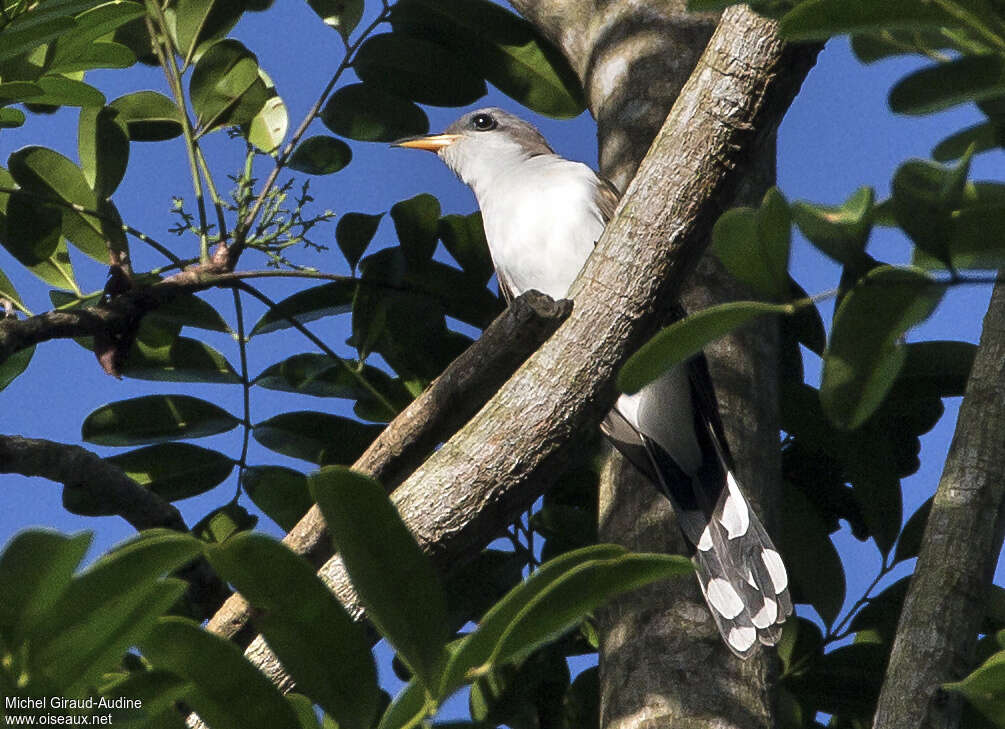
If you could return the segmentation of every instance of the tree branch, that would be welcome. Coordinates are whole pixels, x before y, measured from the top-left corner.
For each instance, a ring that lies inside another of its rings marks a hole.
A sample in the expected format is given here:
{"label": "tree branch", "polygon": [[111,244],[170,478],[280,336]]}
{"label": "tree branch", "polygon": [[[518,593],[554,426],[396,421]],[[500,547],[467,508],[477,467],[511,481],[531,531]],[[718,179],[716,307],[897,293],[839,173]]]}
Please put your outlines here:
{"label": "tree branch", "polygon": [[[442,442],[452,435],[477,412],[525,360],[533,352],[553,333],[572,311],[572,302],[567,300],[556,302],[536,291],[530,291],[517,298],[425,391],[393,420],[352,467],[382,482],[388,490],[394,489],[410,473]],[[287,546],[319,566],[332,556],[332,547],[319,510],[314,506],[284,539]],[[240,595],[234,595],[217,611],[208,626],[211,631],[245,644],[254,636],[245,631],[250,615],[249,606]]]}
{"label": "tree branch", "polygon": [[[742,7],[726,12],[713,54],[698,69],[668,118],[615,216],[570,293],[577,303],[568,321],[533,355],[470,422],[408,477],[392,496],[401,516],[442,571],[475,552],[530,505],[563,469],[574,452],[577,432],[595,427],[614,401],[613,377],[624,360],[650,335],[660,320],[652,302],[675,297],[700,255],[725,201],[731,200],[752,160],[759,138],[775,129],[814,60],[816,50],[785,45],[774,35],[773,26]],[[335,557],[318,573],[356,616],[362,613],[340,561]],[[251,659],[278,683],[282,672],[259,638],[246,651]],[[722,63],[722,51],[746,48],[746,57]]]}
{"label": "tree branch", "polygon": [[875,718],[874,729],[952,728],[960,724],[960,697],[941,691],[941,684],[963,678],[973,667],[974,651],[1005,529],[1005,388],[1005,284],[995,284],[978,350],[958,417],[956,430],[923,537],[919,557],[902,612]]}
{"label": "tree branch", "polygon": [[[91,508],[91,515],[119,515],[138,531],[158,527],[187,532],[188,528],[178,510],[151,490],[144,488],[127,476],[120,468],[82,447],[39,439],[0,435],[0,473],[14,473],[31,477],[41,477],[64,484],[64,502],[72,491],[79,491]],[[228,594],[228,590],[203,559],[199,559],[178,571],[178,576],[190,583],[187,595],[190,607],[202,618]]]}

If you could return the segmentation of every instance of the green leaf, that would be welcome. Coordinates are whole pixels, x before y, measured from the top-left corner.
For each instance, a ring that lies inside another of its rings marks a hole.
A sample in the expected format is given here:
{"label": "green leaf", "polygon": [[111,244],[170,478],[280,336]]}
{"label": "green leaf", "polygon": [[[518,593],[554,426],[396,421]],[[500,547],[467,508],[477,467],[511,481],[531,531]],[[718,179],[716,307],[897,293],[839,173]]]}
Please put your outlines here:
{"label": "green leaf", "polygon": [[896,541],[903,520],[901,486],[897,471],[897,460],[896,445],[890,437],[874,437],[869,446],[860,450],[857,457],[846,466],[849,480],[853,483],[853,494],[869,533],[875,541],[877,547],[885,559]]}
{"label": "green leaf", "polygon": [[103,106],[106,102],[104,95],[94,87],[84,82],[56,75],[48,75],[39,79],[35,82],[45,92],[40,96],[31,97],[30,103],[39,105],[84,107],[89,106]]}
{"label": "green leaf", "polygon": [[392,206],[390,211],[403,253],[410,264],[428,261],[436,248],[440,205],[438,200],[432,195],[424,193],[410,199],[399,202]]}
{"label": "green leaf", "polygon": [[7,128],[16,128],[22,126],[26,120],[26,116],[21,110],[12,108],[0,108],[0,129]]}
{"label": "green leaf", "polygon": [[185,337],[175,337],[168,346],[149,347],[140,341],[135,342],[128,355],[122,371],[123,376],[144,380],[176,382],[205,382],[238,384],[242,380],[231,365],[218,351],[201,341]]}
{"label": "green leaf", "polygon": [[411,101],[385,92],[382,87],[371,84],[352,84],[338,89],[329,99],[321,113],[321,119],[328,128],[337,134],[359,141],[390,142],[408,136],[426,134],[429,130],[429,122],[424,111]]}
{"label": "green leaf", "polygon": [[90,46],[81,49],[71,57],[65,57],[60,63],[51,65],[50,72],[73,73],[106,68],[117,69],[126,68],[134,64],[137,60],[135,55],[127,46],[114,42],[93,42]]}
{"label": "green leaf", "polygon": [[536,649],[564,633],[613,596],[674,576],[692,574],[694,569],[689,559],[679,555],[649,554],[626,554],[612,559],[587,561],[571,568],[526,603],[505,630],[493,650],[490,662],[496,664],[525,658]]}
{"label": "green leaf", "polygon": [[32,644],[32,658],[56,686],[63,686],[69,696],[95,683],[106,672],[118,665],[124,652],[145,634],[184,592],[186,585],[178,579],[161,580],[165,575],[189,562],[201,552],[201,544],[191,536],[167,530],[152,530],[115,548],[74,579],[60,597],[40,619],[29,639]]}
{"label": "green leaf", "polygon": [[922,538],[933,503],[933,498],[929,498],[906,522],[899,537],[894,555],[896,563],[919,556]]}
{"label": "green leaf", "polygon": [[1005,717],[1005,658],[1005,650],[994,654],[979,667],[961,681],[943,684],[942,689],[962,693],[974,708],[999,727]]}
{"label": "green leaf", "polygon": [[[371,392],[349,369],[359,369],[360,375],[393,403],[403,408],[412,399],[403,385],[383,371],[370,365],[361,366],[353,361],[336,362],[326,355],[306,353],[292,356],[267,368],[253,380],[253,384],[269,389],[323,397],[332,397],[358,400],[375,406],[379,404]],[[397,414],[384,412],[384,416]]]}
{"label": "green leaf", "polygon": [[222,37],[235,25],[244,9],[244,3],[237,0],[178,0],[174,7],[175,23],[175,32],[178,48],[186,66],[191,62],[199,46],[210,39]]}
{"label": "green leaf", "polygon": [[4,362],[0,363],[0,391],[3,391],[15,379],[26,370],[31,360],[35,350],[35,345],[21,350],[9,356]]}
{"label": "green leaf", "polygon": [[989,99],[1005,94],[1005,59],[997,55],[968,55],[943,63],[926,67],[910,74],[898,82],[890,92],[889,103],[894,112],[908,114],[926,114],[970,101]]}
{"label": "green leaf", "polygon": [[[884,30],[877,33],[862,33],[854,35],[851,40],[852,50],[861,63],[870,63],[892,57],[917,53],[930,56],[942,49],[953,49],[962,50],[954,40],[965,35],[962,30],[955,32],[953,41],[934,26],[923,30]],[[974,46],[970,46],[968,50],[972,51]]]}
{"label": "green leaf", "polygon": [[844,646],[818,657],[807,672],[789,681],[789,688],[811,712],[821,711],[857,720],[852,726],[867,726],[875,711],[875,706],[888,657],[888,647],[875,643],[862,642]]}
{"label": "green leaf", "polygon": [[476,212],[468,215],[448,215],[440,218],[438,232],[445,248],[467,274],[480,283],[487,284],[494,270],[483,228],[481,213]]}
{"label": "green leaf", "polygon": [[615,559],[627,555],[628,551],[619,545],[598,544],[567,553],[546,562],[526,579],[511,590],[489,610],[481,620],[477,629],[463,638],[452,652],[439,692],[439,696],[446,696],[469,680],[469,672],[482,666],[490,657],[509,626],[518,620],[523,610],[564,576],[581,564]]}
{"label": "green leaf", "polygon": [[997,230],[1005,221],[1005,205],[975,206],[952,212],[945,226],[944,259],[938,259],[919,248],[915,248],[912,264],[928,270],[945,269],[949,267],[955,270],[994,270],[1005,265],[1005,243],[997,236],[989,235],[988,231]]}
{"label": "green leaf", "polygon": [[356,212],[344,213],[337,223],[335,233],[337,244],[352,269],[356,267],[362,255],[373,238],[384,214],[368,214]]}
{"label": "green leaf", "polygon": [[293,319],[301,323],[309,322],[325,317],[348,313],[351,309],[357,286],[356,282],[348,279],[333,282],[301,291],[281,301],[273,308],[266,312],[251,330],[250,336],[285,329],[293,325],[288,320]]}
{"label": "green leaf", "polygon": [[368,425],[343,417],[314,411],[300,411],[280,414],[254,425],[253,436],[263,446],[281,454],[322,465],[338,463],[351,464],[359,457],[383,428],[379,426]]}
{"label": "green leaf", "polygon": [[851,33],[901,29],[910,30],[945,27],[959,27],[961,22],[935,4],[916,0],[885,0],[879,3],[868,0],[811,0],[799,4],[785,15],[779,25],[780,33],[789,40],[823,40],[836,35]]}
{"label": "green leaf", "polygon": [[[5,225],[1,231],[3,246],[22,264],[31,267],[46,261],[53,257],[60,242],[61,214],[52,215],[51,206],[43,205],[27,193],[16,193],[9,196],[4,206]],[[0,181],[7,182],[8,175],[0,173]],[[12,177],[9,184],[15,184]]]}
{"label": "green leaf", "polygon": [[236,503],[232,502],[213,510],[197,523],[191,530],[200,540],[212,544],[220,544],[240,533],[253,529],[258,521],[258,517],[251,514],[243,507]]}
{"label": "green leaf", "polygon": [[319,135],[307,138],[299,144],[289,161],[288,166],[298,171],[310,174],[321,175],[331,174],[342,169],[351,161],[352,155],[351,150],[345,142],[329,136]]}
{"label": "green leaf", "polygon": [[411,34],[430,38],[449,48],[498,89],[523,105],[539,113],[554,117],[567,118],[577,116],[585,107],[583,93],[577,76],[561,53],[529,22],[508,10],[485,0],[400,0],[392,7],[391,22],[396,31],[404,30]]}
{"label": "green leaf", "polygon": [[713,228],[713,250],[731,274],[760,294],[776,301],[784,301],[790,298],[791,291],[787,272],[791,234],[791,224],[788,204],[775,187],[766,192],[760,209],[739,208],[728,211],[721,216]]}
{"label": "green leaf", "polygon": [[272,153],[279,147],[285,138],[288,126],[288,113],[285,103],[275,90],[267,86],[267,90],[270,94],[247,127],[246,135],[249,142],[263,152]]}
{"label": "green leaf", "polygon": [[845,576],[840,557],[829,537],[827,526],[817,508],[804,494],[789,483],[785,483],[784,494],[785,511],[782,515],[782,527],[778,543],[789,573],[794,601],[811,604],[827,626],[832,626],[841,609],[845,598]]}
{"label": "green leaf", "polygon": [[310,508],[313,504],[308,488],[307,477],[303,474],[292,469],[276,466],[254,466],[244,469],[240,483],[250,499],[268,516],[286,531],[290,531]]}
{"label": "green leaf", "polygon": [[28,101],[35,97],[41,96],[44,92],[42,88],[36,84],[24,81],[9,81],[7,82],[0,82],[0,98],[6,103],[14,103],[24,101]]}
{"label": "green leaf", "polygon": [[376,729],[402,729],[409,727],[416,726],[415,720],[426,716],[430,709],[426,703],[426,694],[424,686],[417,680],[411,680],[398,694],[384,713]]}
{"label": "green leaf", "polygon": [[47,283],[61,289],[79,291],[74,276],[67,245],[64,239],[60,239],[51,255],[45,260],[26,266],[32,273]]}
{"label": "green leaf", "polygon": [[237,40],[226,39],[214,43],[200,58],[193,71],[190,83],[190,96],[201,130],[208,131],[224,126],[245,124],[251,122],[261,109],[268,97],[264,81],[260,77],[257,57]]}
{"label": "green leaf", "polygon": [[11,539],[0,556],[0,589],[5,598],[0,602],[0,626],[7,640],[9,635],[30,630],[40,616],[56,602],[69,586],[73,573],[83,558],[91,542],[91,533],[82,533],[72,536],[65,536],[49,530],[33,529],[19,533]]}
{"label": "green leaf", "polygon": [[890,394],[890,398],[913,400],[926,398],[963,397],[978,347],[970,342],[933,340],[905,344],[906,355],[905,362]]}
{"label": "green leaf", "polygon": [[[98,42],[129,21],[144,16],[143,4],[132,2],[104,2],[76,16],[77,26],[72,33],[66,33],[60,37],[49,52],[48,68],[50,72],[60,73],[104,66],[104,62],[98,66],[93,65],[95,49],[101,53],[115,47],[122,51],[111,51],[116,55],[123,51],[126,55],[118,57],[125,63],[111,65],[106,67],[125,67],[135,62],[135,58],[130,50],[116,43]],[[109,56],[107,60],[115,59],[115,55]]]}
{"label": "green leaf", "polygon": [[637,392],[675,365],[698,353],[709,343],[727,334],[758,317],[767,314],[793,314],[797,309],[789,304],[771,304],[753,301],[741,301],[714,306],[690,316],[665,328],[653,337],[625,362],[618,375],[617,384],[621,391],[630,394]]}
{"label": "green leaf", "polygon": [[188,294],[174,297],[158,306],[155,312],[148,315],[164,322],[179,326],[188,326],[211,331],[230,332],[230,328],[213,306],[195,295]]}
{"label": "green leaf", "polygon": [[938,143],[932,152],[932,157],[937,161],[946,162],[963,157],[972,146],[975,154],[988,151],[1005,146],[1005,128],[999,123],[990,121],[967,128],[948,137]]}
{"label": "green leaf", "polygon": [[302,692],[308,695],[346,729],[369,729],[377,708],[377,680],[375,663],[365,634],[316,575],[315,570],[307,561],[271,538],[257,534],[242,534],[207,552],[209,561],[222,577],[236,588],[257,610],[254,623]]}
{"label": "green leaf", "polygon": [[872,210],[875,202],[873,188],[861,187],[840,206],[836,207],[817,205],[800,201],[793,204],[791,209],[794,221],[809,241],[823,253],[839,263],[856,268],[861,267],[872,226]]}
{"label": "green leaf", "polygon": [[379,483],[346,468],[329,468],[310,476],[311,492],[323,513],[337,551],[341,557],[371,621],[395,648],[414,674],[431,690],[438,686],[445,656],[445,645],[448,635],[445,598],[431,564],[410,533]]}
{"label": "green leaf", "polygon": [[206,492],[223,482],[230,474],[234,466],[233,459],[221,453],[188,443],[164,443],[144,447],[104,459],[123,470],[129,477],[168,501],[176,501]]}
{"label": "green leaf", "polygon": [[182,134],[182,123],[181,112],[173,101],[158,92],[148,90],[129,93],[114,100],[108,105],[118,113],[117,120],[125,123],[131,141],[159,141],[171,139]]}
{"label": "green leaf", "polygon": [[924,320],[932,313],[942,297],[943,288],[918,269],[881,266],[871,271],[847,294],[836,313],[830,342],[825,353],[820,397],[825,413],[837,427],[850,431],[864,423],[881,404],[900,371],[907,354],[899,341],[909,329]]}
{"label": "green leaf", "polygon": [[[0,299],[5,299],[18,305],[23,307],[23,302],[9,278],[0,269]],[[0,215],[2,215],[3,203],[0,201]],[[2,218],[0,218],[0,225],[2,225]]]}
{"label": "green leaf", "polygon": [[20,55],[29,52],[46,43],[59,37],[76,25],[72,17],[50,17],[41,22],[33,22],[32,13],[25,13],[4,27],[3,32],[4,43],[0,49],[0,62],[7,61]]}
{"label": "green leaf", "polygon": [[180,618],[163,618],[140,644],[142,652],[154,667],[165,669],[192,682],[193,688],[185,702],[215,729],[299,729],[300,725],[295,712],[282,695],[261,672],[245,659],[240,648],[226,640],[203,630],[193,622]]}
{"label": "green leaf", "polygon": [[372,35],[358,50],[352,65],[362,82],[375,85],[388,92],[420,103],[438,106],[461,106],[470,104],[485,95],[487,91],[484,81],[450,50],[436,43],[400,33]]}
{"label": "green leaf", "polygon": [[953,227],[952,213],[963,205],[970,165],[970,156],[966,155],[959,165],[949,168],[922,160],[910,160],[899,167],[891,183],[893,209],[898,224],[924,252],[941,261],[948,261],[949,238]]}
{"label": "green leaf", "polygon": [[115,109],[108,107],[90,107],[81,110],[78,125],[78,152],[86,182],[95,192],[99,198],[108,198],[115,191],[125,174],[129,156],[129,143],[128,128]]}
{"label": "green leaf", "polygon": [[81,250],[99,262],[110,263],[109,250],[128,257],[128,247],[118,214],[111,202],[99,199],[88,183],[82,170],[64,156],[46,147],[31,146],[18,149],[8,158],[9,171],[19,186],[43,199],[61,200],[66,205],[75,205],[100,213],[101,217],[66,207],[61,210],[63,234]]}
{"label": "green leaf", "polygon": [[101,445],[124,446],[164,442],[181,438],[197,438],[228,431],[240,423],[239,419],[211,403],[194,397],[183,395],[150,395],[111,403],[98,408],[88,415],[82,426],[82,437],[85,441]]}
{"label": "green leaf", "polygon": [[345,40],[349,37],[358,24],[362,16],[364,5],[363,0],[308,0],[309,5],[325,24],[339,32]]}

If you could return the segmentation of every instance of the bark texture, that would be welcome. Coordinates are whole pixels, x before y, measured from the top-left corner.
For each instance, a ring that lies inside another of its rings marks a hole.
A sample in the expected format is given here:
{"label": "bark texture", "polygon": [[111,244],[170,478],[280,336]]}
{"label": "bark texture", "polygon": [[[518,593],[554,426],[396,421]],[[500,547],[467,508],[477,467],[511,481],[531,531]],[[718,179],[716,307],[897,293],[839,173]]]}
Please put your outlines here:
{"label": "bark texture", "polygon": [[[534,501],[572,457],[578,432],[595,428],[614,400],[612,380],[620,365],[652,332],[662,318],[652,302],[675,297],[703,252],[712,225],[735,192],[751,163],[760,139],[775,128],[813,62],[816,51],[788,46],[777,39],[772,26],[741,7],[728,11],[717,33],[719,40],[682,95],[624,197],[621,206],[570,293],[577,303],[569,319],[517,372],[459,433],[442,446],[395,491],[392,497],[402,517],[441,570],[479,549]],[[319,573],[352,612],[361,614],[340,561],[334,557]],[[249,646],[248,655],[278,682],[281,670],[259,640]],[[746,54],[741,60],[721,55],[742,48]]]}
{"label": "bark texture", "polygon": [[[354,469],[380,481],[390,492],[431,453],[439,443],[446,440],[477,412],[525,360],[553,333],[572,310],[571,300],[554,301],[540,292],[530,291],[520,296],[483,332],[481,337],[461,355],[415,400],[395,418],[353,465]],[[315,505],[284,539],[286,545],[319,567],[332,556],[333,550],[319,509]],[[236,593],[220,608],[209,622],[208,630],[246,645],[255,636],[246,630],[251,613],[249,604]]]}
{"label": "bark texture", "polygon": [[558,46],[576,71],[586,92],[588,105],[598,125],[600,171],[621,190],[625,190],[702,53],[716,25],[717,15],[688,13],[685,0],[671,0],[655,3],[645,0],[510,0],[510,4]]}
{"label": "bark texture", "polygon": [[958,417],[956,430],[923,537],[920,553],[900,620],[874,722],[875,729],[952,729],[960,725],[960,696],[940,690],[941,683],[959,680],[969,673],[995,567],[1002,548],[1005,525],[1005,337],[1005,284],[997,283],[985,318],[979,348]]}

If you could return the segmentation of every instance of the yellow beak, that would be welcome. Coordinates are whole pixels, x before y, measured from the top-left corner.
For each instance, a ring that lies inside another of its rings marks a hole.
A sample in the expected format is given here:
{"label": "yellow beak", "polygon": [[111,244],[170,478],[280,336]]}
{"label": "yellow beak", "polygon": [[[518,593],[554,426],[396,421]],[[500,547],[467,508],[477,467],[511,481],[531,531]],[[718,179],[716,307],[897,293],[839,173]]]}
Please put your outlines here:
{"label": "yellow beak", "polygon": [[411,148],[436,152],[448,146],[456,141],[462,135],[456,134],[438,134],[428,136],[409,138],[404,139],[394,142],[392,146]]}

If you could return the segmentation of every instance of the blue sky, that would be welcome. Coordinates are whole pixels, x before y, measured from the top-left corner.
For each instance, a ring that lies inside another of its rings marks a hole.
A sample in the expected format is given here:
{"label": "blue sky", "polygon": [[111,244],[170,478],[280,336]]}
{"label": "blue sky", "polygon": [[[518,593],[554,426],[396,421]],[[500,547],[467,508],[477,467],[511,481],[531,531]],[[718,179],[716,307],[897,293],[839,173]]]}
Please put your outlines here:
{"label": "blue sky", "polygon": [[[920,62],[901,58],[865,67],[856,61],[843,39],[829,44],[782,124],[779,135],[779,187],[788,198],[838,204],[860,185],[872,185],[883,199],[896,166],[909,157],[927,157],[937,141],[981,118],[971,107],[920,118],[892,116],[885,101],[890,85]],[[0,394],[0,431],[79,444],[81,421],[91,410],[109,401],[153,393],[186,392],[210,399],[240,414],[240,387],[119,381],[102,374],[91,354],[68,340],[41,345],[27,373]],[[472,194],[432,155],[389,148],[385,145],[353,143],[354,162],[336,175],[311,179],[318,210],[383,212],[396,202],[424,191],[440,198],[444,213],[474,211]],[[259,55],[260,64],[272,77],[291,111],[291,127],[295,127],[340,59],[341,44],[304,3],[285,3],[281,23],[276,12],[246,15],[234,34]],[[194,252],[196,240],[175,241],[169,233],[171,196],[185,196],[190,210],[195,209],[181,140],[132,146],[128,173],[114,198],[125,221],[170,245]],[[0,513],[0,543],[27,526],[44,525],[70,531],[94,529],[100,550],[129,535],[132,530],[117,518],[90,519],[67,514],[60,505],[60,487],[40,479],[0,476],[5,508]],[[931,320],[910,334],[912,339],[977,339],[989,292],[987,286],[952,290]],[[25,129],[0,131],[0,161],[25,144],[44,144],[76,159],[76,111],[64,110],[49,117],[30,116]],[[952,434],[958,402],[948,401],[946,414],[935,430],[923,439],[922,470],[905,481],[905,518],[934,491]],[[596,165],[594,122],[585,114],[574,121],[536,120],[559,153]],[[812,294],[835,286],[840,271],[799,238],[793,246],[792,275]],[[249,349],[251,375],[292,353],[314,351],[310,343],[291,333],[276,333],[254,338]],[[843,533],[836,540],[844,556],[851,599],[871,580],[879,561],[874,546],[860,544]],[[143,87],[166,91],[159,69],[138,67],[127,72],[94,72],[88,78],[111,98]],[[254,391],[253,421],[287,410],[318,409],[348,414],[342,402]],[[45,286],[22,271],[5,251],[0,250],[0,268],[12,279],[29,307],[40,312],[49,307]],[[226,189],[225,173],[239,169],[243,148],[219,132],[205,142],[210,161]],[[333,224],[316,237],[333,248],[329,252],[295,254],[298,262],[338,273],[348,272],[334,244]],[[179,503],[190,524],[231,497],[234,477],[214,492]],[[906,263],[910,249],[904,240],[887,230],[875,234],[870,251],[879,258]],[[1002,178],[1005,158],[999,151],[975,159],[972,175],[978,179]],[[327,319],[311,327],[345,355],[346,319]],[[85,291],[101,288],[105,270],[76,256],[78,276]],[[239,430],[198,443],[236,456],[240,449]],[[440,130],[465,110],[429,108],[432,130]],[[227,335],[210,335],[207,340],[237,365],[237,347]],[[277,299],[307,285],[301,282],[271,282],[261,287]],[[252,462],[310,466],[285,459],[253,445]],[[480,105],[498,105],[525,115],[515,103],[493,91]],[[374,248],[394,243],[393,229],[386,220],[375,237]],[[138,269],[161,261],[133,242]],[[207,296],[233,321],[230,293]],[[252,323],[263,313],[256,301],[245,304]],[[808,372],[819,371],[815,356],[808,355]],[[249,256],[241,264],[246,267],[265,267]],[[260,527],[279,533],[265,518]],[[326,133],[320,122],[309,133]]]}

